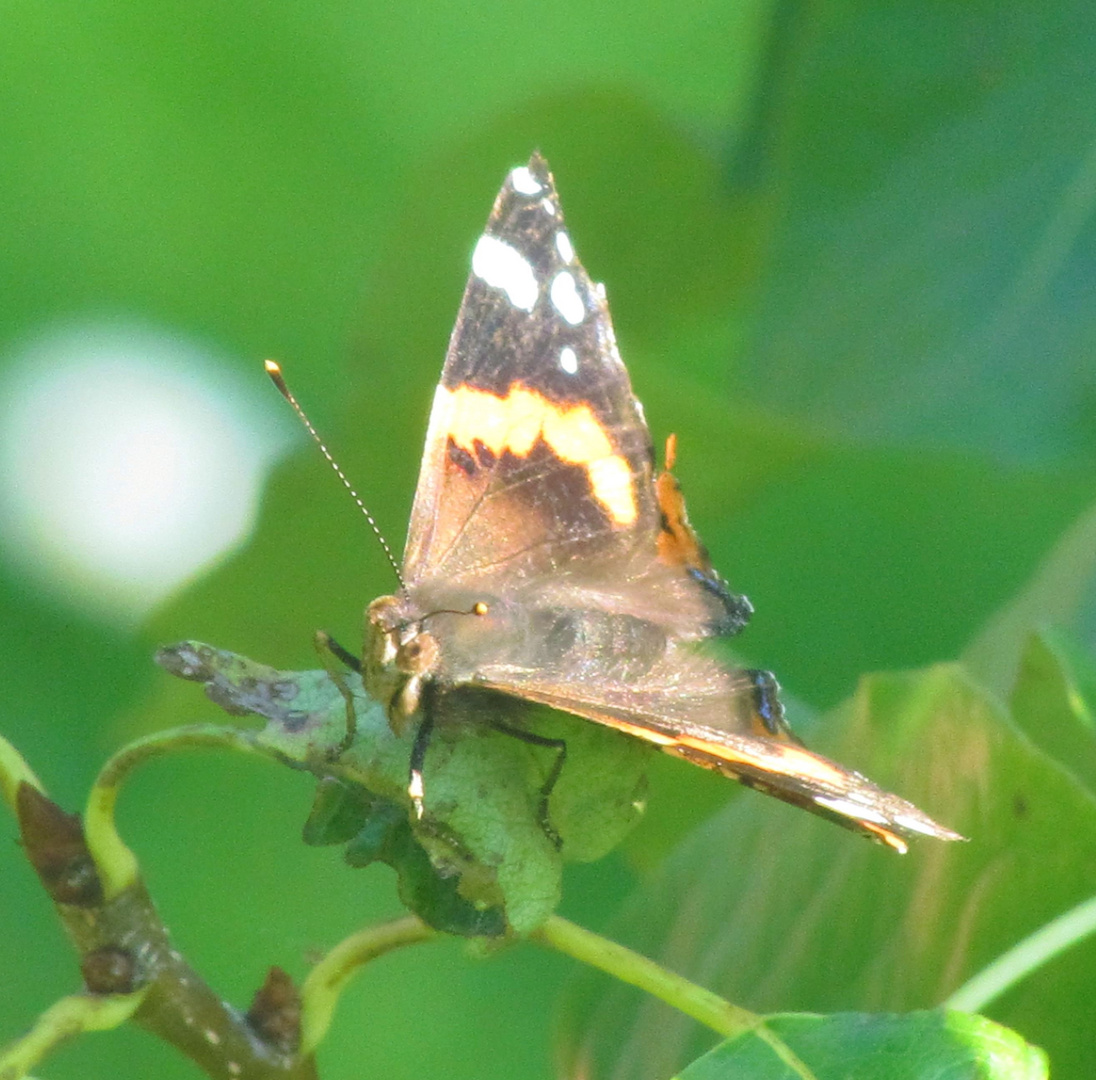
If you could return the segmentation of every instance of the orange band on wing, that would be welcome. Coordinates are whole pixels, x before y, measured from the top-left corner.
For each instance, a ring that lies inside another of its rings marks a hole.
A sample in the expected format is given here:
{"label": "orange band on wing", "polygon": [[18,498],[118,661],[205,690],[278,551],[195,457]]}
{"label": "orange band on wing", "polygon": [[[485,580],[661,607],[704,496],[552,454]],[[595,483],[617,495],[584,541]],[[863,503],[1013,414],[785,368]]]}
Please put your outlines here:
{"label": "orange band on wing", "polygon": [[845,774],[832,766],[822,758],[792,744],[766,741],[766,749],[771,760],[764,760],[735,750],[723,744],[682,734],[674,740],[677,745],[689,747],[703,752],[732,764],[738,762],[763,768],[772,769],[771,756],[780,758],[786,774],[825,784],[839,785],[845,780]]}
{"label": "orange band on wing", "polygon": [[876,837],[882,842],[900,854],[907,854],[909,845],[899,836],[887,828],[873,823],[862,818],[856,818],[857,825]]}
{"label": "orange band on wing", "polygon": [[474,456],[477,441],[498,457],[506,451],[518,457],[528,457],[539,438],[563,462],[581,467],[586,473],[593,494],[615,525],[625,527],[634,523],[638,515],[632,472],[625,457],[615,452],[608,434],[588,404],[569,406],[556,404],[520,384],[513,384],[505,397],[463,384],[452,390],[442,388],[436,401],[435,409],[445,400],[444,432],[461,449]]}

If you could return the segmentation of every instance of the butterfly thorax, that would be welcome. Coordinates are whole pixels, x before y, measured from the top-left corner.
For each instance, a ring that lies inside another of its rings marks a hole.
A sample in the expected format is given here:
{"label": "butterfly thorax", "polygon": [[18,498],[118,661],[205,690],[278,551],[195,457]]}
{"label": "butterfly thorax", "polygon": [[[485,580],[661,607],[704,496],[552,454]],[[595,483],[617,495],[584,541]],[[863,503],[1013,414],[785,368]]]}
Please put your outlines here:
{"label": "butterfly thorax", "polygon": [[448,587],[438,581],[411,586],[406,593],[376,599],[367,610],[366,645],[363,670],[367,691],[386,706],[393,729],[401,733],[422,702],[423,689],[429,682],[442,692],[463,686],[516,685],[530,678],[566,686],[591,675],[623,685],[646,676],[663,661],[672,642],[665,628],[647,618],[585,602],[558,590],[503,598],[485,591]]}

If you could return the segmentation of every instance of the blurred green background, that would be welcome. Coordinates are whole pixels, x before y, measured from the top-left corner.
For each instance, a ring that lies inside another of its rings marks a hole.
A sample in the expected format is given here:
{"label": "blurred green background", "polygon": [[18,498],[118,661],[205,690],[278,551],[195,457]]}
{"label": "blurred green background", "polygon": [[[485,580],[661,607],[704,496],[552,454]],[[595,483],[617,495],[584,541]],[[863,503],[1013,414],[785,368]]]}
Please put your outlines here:
{"label": "blurred green background", "polygon": [[[723,573],[758,609],[739,651],[777,674],[806,717],[844,699],[862,674],[955,659],[993,613],[1018,595],[1065,530],[1096,498],[1096,9],[1085,3],[829,4],[750,0],[379,5],[366,2],[125,4],[89,0],[79,5],[3,5],[0,69],[0,380],[49,367],[51,335],[85,336],[190,369],[253,446],[263,499],[253,533],[149,609],[53,557],[32,568],[14,543],[0,563],[3,727],[63,805],[78,808],[102,760],[129,737],[217,714],[193,687],[174,683],[150,663],[155,645],[193,636],[285,668],[315,666],[310,634],[319,626],[356,648],[363,604],[392,587],[391,575],[355,508],[264,381],[261,360],[273,355],[396,547],[403,541],[429,404],[475,240],[506,171],[538,146],[551,162],[580,258],[607,287],[622,351],[658,442],[673,430],[693,520]],[[298,840],[312,791],[305,780],[254,762],[199,756],[153,763],[126,788],[119,819],[178,944],[226,998],[244,1005],[272,962],[300,976],[310,958],[364,922],[398,911],[389,870],[352,871]],[[355,984],[322,1051],[322,1076],[549,1077],[554,1005],[573,965],[526,946],[480,962],[450,943],[385,958]],[[685,833],[733,795],[730,784],[667,761],[655,770],[649,819],[626,851],[570,874],[563,912],[599,930]],[[13,842],[0,859],[0,1042],[78,981],[52,912]],[[195,1075],[193,1068],[138,1032],[84,1038],[41,1070],[50,1077]],[[1069,984],[1086,1037],[1061,1051],[1072,1062],[1086,1059],[1094,978]],[[73,433],[47,410],[33,416],[34,441],[60,447]],[[1091,659],[1096,620],[1090,604],[1070,627],[1073,643]],[[249,452],[228,445],[216,453],[227,476]],[[785,813],[748,794],[759,816]],[[223,481],[215,466],[193,499]],[[823,1007],[860,1007],[855,993]]]}

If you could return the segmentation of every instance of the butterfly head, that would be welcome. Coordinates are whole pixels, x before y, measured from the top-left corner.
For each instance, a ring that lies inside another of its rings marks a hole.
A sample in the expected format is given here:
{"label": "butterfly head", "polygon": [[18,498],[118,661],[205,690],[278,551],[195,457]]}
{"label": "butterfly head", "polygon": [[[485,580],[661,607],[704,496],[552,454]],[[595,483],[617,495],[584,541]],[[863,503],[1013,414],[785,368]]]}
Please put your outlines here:
{"label": "butterfly head", "polygon": [[[397,734],[402,734],[410,717],[419,710],[424,686],[432,680],[452,681],[454,659],[464,651],[460,645],[471,646],[485,634],[497,633],[500,606],[487,598],[450,597],[442,604],[428,602],[430,598],[413,589],[403,593],[377,598],[367,608],[363,671],[367,691],[386,705],[390,722]],[[443,653],[438,634],[433,628],[440,628],[443,640],[453,645]]]}
{"label": "butterfly head", "polygon": [[401,594],[376,598],[367,608],[363,672],[367,691],[386,706],[390,722],[397,734],[402,734],[409,719],[418,709],[425,680],[429,679],[438,663],[438,646],[435,638],[424,626],[425,621],[407,594]]}

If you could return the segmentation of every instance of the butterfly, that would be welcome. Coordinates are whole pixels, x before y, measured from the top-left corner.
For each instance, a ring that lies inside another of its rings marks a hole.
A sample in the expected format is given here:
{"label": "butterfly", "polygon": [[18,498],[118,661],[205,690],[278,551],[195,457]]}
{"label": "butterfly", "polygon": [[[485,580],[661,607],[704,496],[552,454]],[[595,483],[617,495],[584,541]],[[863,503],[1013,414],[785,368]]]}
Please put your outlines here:
{"label": "butterfly", "polygon": [[[547,163],[536,154],[508,174],[472,255],[471,270],[432,407],[397,592],[369,604],[362,668],[366,690],[386,706],[392,726],[401,733],[418,721],[411,757],[409,791],[418,816],[423,816],[425,760],[434,728],[460,713],[469,696],[501,695],[558,709],[653,744],[667,753],[717,772],[903,851],[911,834],[961,840],[910,803],[803,746],[787,726],[775,678],[767,671],[731,667],[703,645],[739,633],[753,612],[747,599],[730,591],[691,526],[673,469],[674,441],[669,440],[663,470],[657,469],[649,429],[618,351],[603,286],[593,283],[576,256]],[[550,831],[550,793],[566,758],[566,745],[500,721],[509,734],[555,748],[559,754],[542,791],[541,818]]]}

